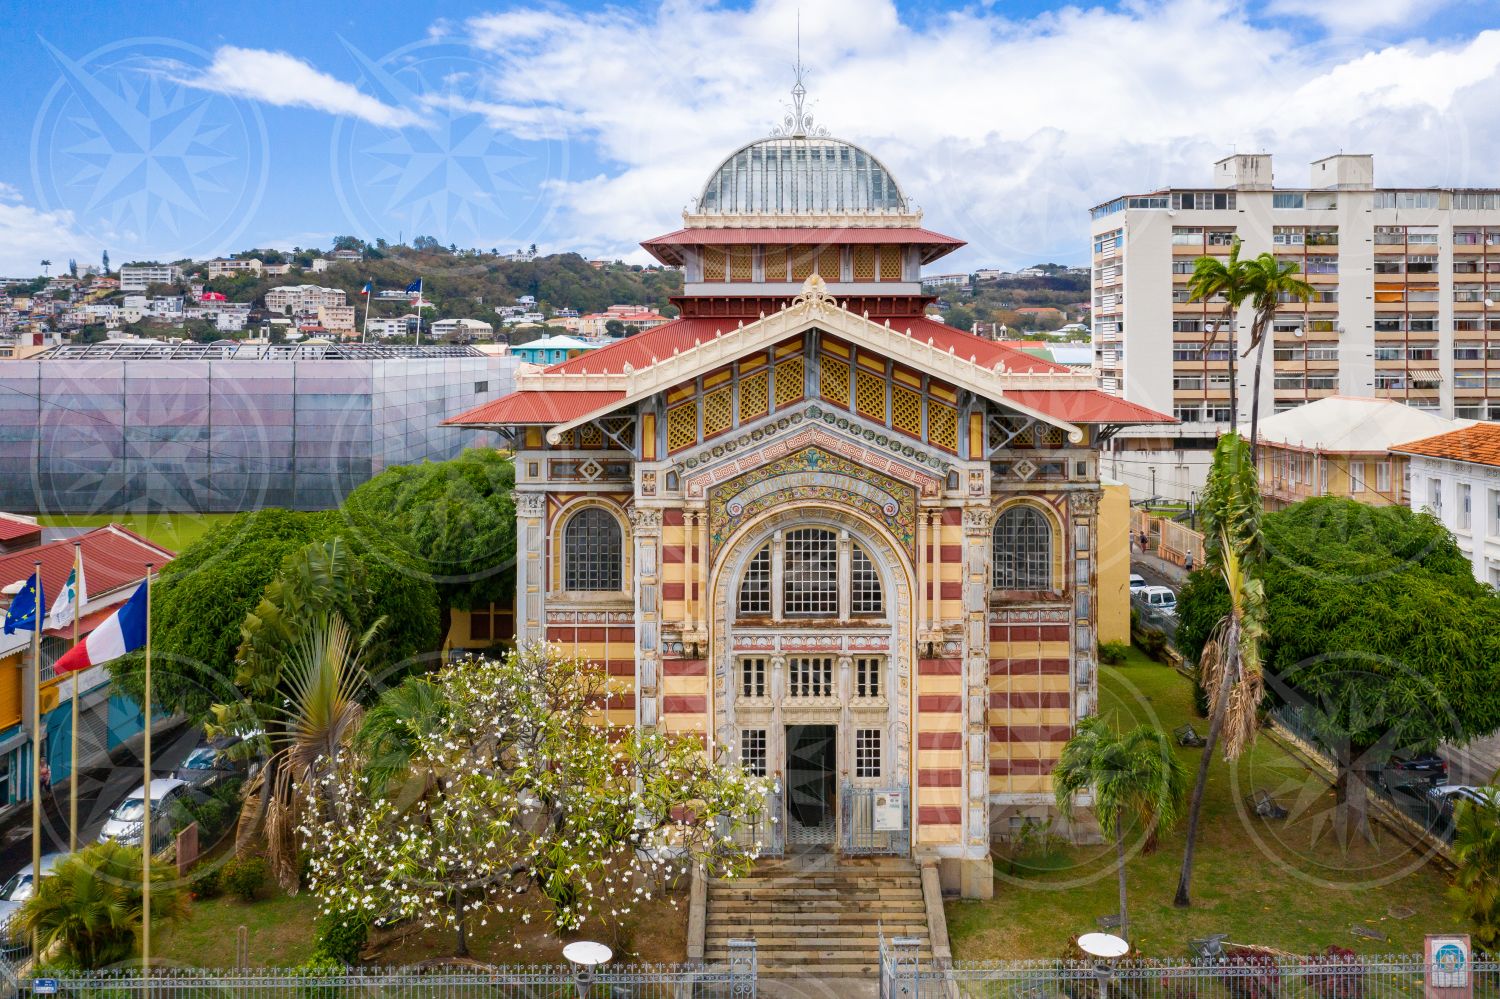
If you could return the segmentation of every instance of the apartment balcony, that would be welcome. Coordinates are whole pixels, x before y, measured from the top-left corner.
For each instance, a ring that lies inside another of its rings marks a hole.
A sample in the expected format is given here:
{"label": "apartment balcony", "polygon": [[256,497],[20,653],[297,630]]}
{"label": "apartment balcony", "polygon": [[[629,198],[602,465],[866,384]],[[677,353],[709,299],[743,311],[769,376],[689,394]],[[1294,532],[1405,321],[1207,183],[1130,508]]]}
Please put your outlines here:
{"label": "apartment balcony", "polygon": [[[1456,301],[1452,303],[1454,314],[1468,314],[1483,313],[1486,309],[1485,303],[1482,301]],[[1495,293],[1500,295],[1500,290]]]}
{"label": "apartment balcony", "polygon": [[1314,286],[1333,285],[1338,285],[1340,275],[1337,273],[1323,273],[1307,272],[1299,275],[1308,281],[1309,284]]}

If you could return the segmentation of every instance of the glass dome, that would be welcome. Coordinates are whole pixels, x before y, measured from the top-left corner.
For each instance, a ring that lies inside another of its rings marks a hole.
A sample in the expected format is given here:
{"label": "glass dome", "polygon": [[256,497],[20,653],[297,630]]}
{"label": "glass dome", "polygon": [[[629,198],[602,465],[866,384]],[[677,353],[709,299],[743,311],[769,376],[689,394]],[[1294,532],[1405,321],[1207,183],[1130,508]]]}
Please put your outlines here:
{"label": "glass dome", "polygon": [[886,168],[870,153],[849,143],[827,137],[793,136],[764,139],[745,146],[728,157],[712,175],[699,198],[697,210],[699,214],[897,214],[909,212],[905,196]]}

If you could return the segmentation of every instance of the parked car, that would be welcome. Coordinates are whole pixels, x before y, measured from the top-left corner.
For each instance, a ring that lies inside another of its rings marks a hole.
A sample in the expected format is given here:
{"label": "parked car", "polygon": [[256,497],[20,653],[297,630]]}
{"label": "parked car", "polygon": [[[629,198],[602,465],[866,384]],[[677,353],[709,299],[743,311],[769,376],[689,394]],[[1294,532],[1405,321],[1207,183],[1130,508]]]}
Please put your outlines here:
{"label": "parked car", "polygon": [[172,772],[172,777],[198,787],[208,788],[230,777],[247,777],[253,774],[259,763],[248,760],[231,758],[230,750],[259,734],[252,733],[245,735],[227,735],[212,739],[204,736],[178,767]]}
{"label": "parked car", "polygon": [[[128,846],[141,845],[147,794],[147,787],[141,786],[136,789],[118,805],[105,823],[99,835],[100,841],[112,840]],[[192,785],[178,778],[155,778],[150,783],[149,790],[152,826],[156,835],[164,834],[170,827],[171,808]]]}
{"label": "parked car", "polygon": [[1425,793],[1434,825],[1439,829],[1451,829],[1453,824],[1454,810],[1458,802],[1466,800],[1476,804],[1483,803],[1485,795],[1493,793],[1492,788],[1463,785],[1444,785],[1430,786]]}
{"label": "parked car", "polygon": [[[30,898],[34,890],[33,876],[34,872],[32,863],[28,862],[25,866],[13,874],[0,888],[0,936],[7,940],[13,939],[15,935],[10,932],[10,923],[25,901]],[[41,856],[41,871],[44,878],[66,854],[62,853],[48,853]]]}
{"label": "parked car", "polygon": [[1423,752],[1403,755],[1393,755],[1380,773],[1380,782],[1388,791],[1400,787],[1411,786],[1446,785],[1448,780],[1448,765],[1443,758],[1432,752]]}
{"label": "parked car", "polygon": [[1175,617],[1176,611],[1176,595],[1170,588],[1163,586],[1145,586],[1139,591],[1138,596],[1146,607],[1159,612],[1170,617]]}
{"label": "parked car", "polygon": [[1137,594],[1148,585],[1144,577],[1138,574],[1131,574],[1129,577],[1129,592],[1132,597]]}

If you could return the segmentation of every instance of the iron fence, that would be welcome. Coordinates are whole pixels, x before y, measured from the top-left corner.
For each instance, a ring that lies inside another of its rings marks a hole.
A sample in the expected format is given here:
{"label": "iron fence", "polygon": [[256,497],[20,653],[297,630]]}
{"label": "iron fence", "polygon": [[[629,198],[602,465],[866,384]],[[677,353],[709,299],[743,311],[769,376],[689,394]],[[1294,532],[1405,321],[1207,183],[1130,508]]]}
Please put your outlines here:
{"label": "iron fence", "polygon": [[910,851],[910,804],[905,784],[887,788],[867,788],[845,783],[842,787],[842,803],[843,851],[851,855],[896,854],[905,855]]}
{"label": "iron fence", "polygon": [[[1114,999],[1421,999],[1430,976],[1434,984],[1449,984],[1454,970],[1427,965],[1421,955],[1337,956],[1306,958],[1276,957],[1260,953],[1247,953],[1216,960],[1174,961],[957,963],[946,970],[899,960],[899,948],[882,941],[880,999]],[[1474,999],[1500,999],[1500,962],[1474,962],[1464,971],[1472,983]]]}
{"label": "iron fence", "polygon": [[757,968],[754,942],[738,942],[725,965],[604,966],[582,980],[571,967],[547,965],[478,969],[421,970],[406,968],[362,968],[322,973],[305,969],[252,969],[240,970],[158,969],[145,977],[136,969],[19,982],[20,996],[48,994],[86,999],[755,999]]}

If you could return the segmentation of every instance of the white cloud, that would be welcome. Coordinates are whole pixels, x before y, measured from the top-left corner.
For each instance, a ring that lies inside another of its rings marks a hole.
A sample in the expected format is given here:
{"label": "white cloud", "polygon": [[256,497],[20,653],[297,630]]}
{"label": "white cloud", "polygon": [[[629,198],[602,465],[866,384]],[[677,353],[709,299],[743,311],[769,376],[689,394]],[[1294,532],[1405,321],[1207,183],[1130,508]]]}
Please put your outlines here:
{"label": "white cloud", "polygon": [[[1500,161],[1500,31],[1442,43],[1310,40],[1251,19],[1237,0],[1138,0],[1116,9],[1068,7],[1027,19],[1010,19],[980,6],[907,24],[889,0],[762,0],[734,9],[694,0],[668,0],[637,14],[531,9],[474,18],[464,27],[496,62],[483,104],[493,124],[522,133],[532,121],[559,125],[608,165],[596,176],[552,182],[545,193],[556,207],[549,245],[614,255],[679,223],[678,213],[724,156],[774,125],[789,90],[797,10],[813,111],[838,136],[859,143],[881,157],[927,213],[927,223],[972,242],[955,263],[1017,264],[1087,256],[1087,207],[1124,193],[1207,181],[1212,161],[1236,148],[1272,150],[1280,183],[1302,184],[1308,161],[1341,149],[1375,152],[1380,182],[1402,184],[1463,183],[1500,186],[1491,165]],[[1371,0],[1358,6],[1365,22],[1396,23],[1415,3]]]}
{"label": "white cloud", "polygon": [[97,258],[97,250],[87,249],[87,242],[74,231],[74,219],[70,212],[63,211],[51,212],[39,210],[24,203],[17,189],[8,184],[0,183],[0,275],[8,277],[27,277],[42,274],[41,259],[52,260],[51,273],[56,274],[65,268],[69,257],[91,262]]}
{"label": "white cloud", "polygon": [[216,50],[211,64],[200,73],[179,81],[190,86],[285,107],[301,107],[358,118],[378,126],[399,127],[417,124],[420,119],[412,109],[392,107],[346,83],[284,52],[224,46]]}
{"label": "white cloud", "polygon": [[1442,5],[1434,0],[1363,0],[1357,3],[1350,0],[1274,0],[1267,6],[1267,12],[1273,15],[1290,16],[1316,21],[1332,32],[1359,34],[1372,30],[1407,24],[1435,14]]}

